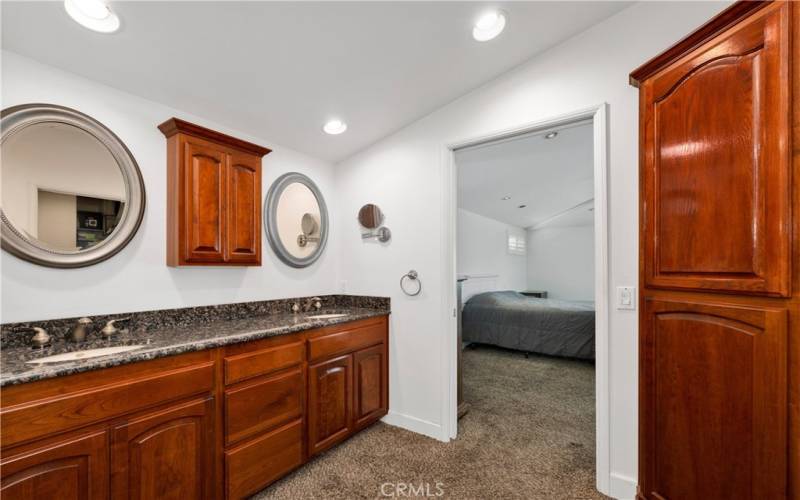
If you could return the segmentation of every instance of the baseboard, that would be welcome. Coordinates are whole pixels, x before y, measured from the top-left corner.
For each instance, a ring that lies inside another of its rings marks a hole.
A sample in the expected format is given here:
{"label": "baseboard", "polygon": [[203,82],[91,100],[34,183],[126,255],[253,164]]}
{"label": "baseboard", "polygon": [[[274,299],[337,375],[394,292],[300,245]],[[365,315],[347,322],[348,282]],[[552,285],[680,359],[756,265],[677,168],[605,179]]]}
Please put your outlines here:
{"label": "baseboard", "polygon": [[382,422],[433,438],[448,443],[449,439],[443,438],[443,430],[441,425],[411,416],[390,411],[387,415],[382,418]]}
{"label": "baseboard", "polygon": [[636,498],[637,480],[624,475],[612,472],[610,475],[610,497],[621,500],[630,500]]}

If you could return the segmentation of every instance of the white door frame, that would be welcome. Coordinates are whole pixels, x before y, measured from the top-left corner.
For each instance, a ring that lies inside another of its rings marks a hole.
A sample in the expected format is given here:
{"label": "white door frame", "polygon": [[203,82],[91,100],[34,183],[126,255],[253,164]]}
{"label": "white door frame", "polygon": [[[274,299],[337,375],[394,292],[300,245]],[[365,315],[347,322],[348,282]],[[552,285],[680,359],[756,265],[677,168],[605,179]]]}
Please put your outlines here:
{"label": "white door frame", "polygon": [[610,292],[608,280],[608,229],[607,170],[607,103],[540,121],[448,144],[442,148],[443,178],[443,213],[442,256],[444,268],[442,288],[445,292],[443,324],[445,333],[442,346],[444,375],[442,379],[443,411],[443,440],[455,439],[457,431],[457,390],[456,249],[457,205],[457,181],[454,151],[462,148],[571,124],[576,122],[592,120],[593,125],[595,273],[595,289],[596,389],[596,484],[599,491],[607,494],[610,488],[609,439],[609,320]]}

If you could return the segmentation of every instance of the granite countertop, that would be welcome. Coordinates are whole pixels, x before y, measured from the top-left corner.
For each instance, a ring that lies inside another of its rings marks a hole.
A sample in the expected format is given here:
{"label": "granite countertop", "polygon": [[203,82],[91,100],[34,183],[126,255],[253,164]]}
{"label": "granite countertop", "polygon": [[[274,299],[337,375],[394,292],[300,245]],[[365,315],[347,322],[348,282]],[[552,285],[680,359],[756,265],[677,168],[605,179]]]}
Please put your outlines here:
{"label": "granite countertop", "polygon": [[[4,347],[0,353],[0,387],[35,381],[174,355],[276,336],[389,314],[389,310],[352,307],[342,307],[303,314],[267,314],[235,319],[221,319],[203,322],[195,325],[168,325],[147,329],[124,331],[107,340],[101,339],[97,333],[90,334],[90,340],[80,344],[66,342],[62,337],[53,336],[54,342],[45,348],[35,348],[28,346],[18,346]],[[82,360],[42,364],[28,363],[43,357],[75,351],[128,345],[143,345],[141,349]],[[347,316],[321,319],[308,317],[314,315],[343,313]]]}

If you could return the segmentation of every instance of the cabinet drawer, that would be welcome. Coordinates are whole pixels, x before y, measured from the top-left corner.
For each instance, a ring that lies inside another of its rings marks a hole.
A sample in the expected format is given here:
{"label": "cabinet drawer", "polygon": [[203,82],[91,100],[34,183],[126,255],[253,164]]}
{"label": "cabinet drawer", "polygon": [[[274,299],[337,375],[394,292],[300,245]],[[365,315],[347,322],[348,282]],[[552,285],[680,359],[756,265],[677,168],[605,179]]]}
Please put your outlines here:
{"label": "cabinet drawer", "polygon": [[164,373],[125,380],[46,398],[3,408],[0,414],[2,421],[0,436],[4,447],[23,442],[33,438],[49,435],[90,424],[185,396],[211,391],[213,383],[213,362],[175,369]]}
{"label": "cabinet drawer", "polygon": [[252,435],[275,427],[290,420],[299,418],[303,415],[305,387],[304,370],[298,369],[288,373],[266,379],[261,378],[225,391],[225,420],[226,444],[230,444]]}
{"label": "cabinet drawer", "polygon": [[310,339],[309,341],[309,353],[310,361],[314,361],[336,355],[351,352],[363,348],[378,344],[385,341],[386,333],[385,323],[380,323],[343,331]]}
{"label": "cabinet drawer", "polygon": [[226,357],[224,361],[225,371],[225,384],[232,384],[256,376],[270,373],[302,363],[305,354],[303,341],[299,341],[290,344],[286,344],[256,351]]}
{"label": "cabinet drawer", "polygon": [[252,494],[268,485],[288,472],[302,464],[303,460],[302,429],[302,420],[297,420],[272,432],[257,438],[225,453],[225,465],[227,498],[234,499],[242,498]]}

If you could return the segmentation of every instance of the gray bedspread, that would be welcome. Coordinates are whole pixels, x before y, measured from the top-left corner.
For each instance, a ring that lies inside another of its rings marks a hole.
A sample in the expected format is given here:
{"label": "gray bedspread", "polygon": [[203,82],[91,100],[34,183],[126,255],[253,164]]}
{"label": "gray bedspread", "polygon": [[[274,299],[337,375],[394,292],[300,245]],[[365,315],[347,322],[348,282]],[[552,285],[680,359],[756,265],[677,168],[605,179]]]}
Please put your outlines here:
{"label": "gray bedspread", "polygon": [[498,291],[479,294],[469,298],[462,311],[463,341],[490,344],[513,349],[559,356],[587,359],[595,359],[595,311],[593,302],[567,301],[529,297],[513,291]]}

